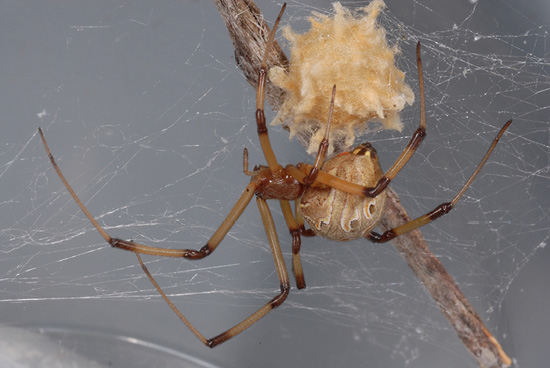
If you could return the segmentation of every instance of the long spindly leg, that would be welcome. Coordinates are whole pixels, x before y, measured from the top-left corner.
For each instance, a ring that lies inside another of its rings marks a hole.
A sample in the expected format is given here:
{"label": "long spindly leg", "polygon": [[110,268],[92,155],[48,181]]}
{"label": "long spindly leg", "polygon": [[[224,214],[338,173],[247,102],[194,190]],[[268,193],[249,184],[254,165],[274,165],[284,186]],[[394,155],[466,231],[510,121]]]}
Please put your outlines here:
{"label": "long spindly leg", "polygon": [[275,227],[267,202],[257,196],[257,203],[262,220],[271,249],[273,256],[275,267],[280,284],[280,293],[253,314],[238,324],[219,335],[209,340],[208,346],[213,347],[222,343],[228,340],[242,332],[266,315],[272,310],[282,304],[286,299],[290,290],[290,283]]}
{"label": "long spindly leg", "polygon": [[154,247],[140,244],[112,237],[108,234],[91,214],[78,197],[62,173],[55,160],[49,148],[46,140],[41,129],[39,127],[39,133],[49,158],[53,166],[64,185],[71,195],[82,211],[108,244],[114,247],[139,253],[168,257],[181,257],[191,259],[199,259],[209,255],[213,252],[236,221],[240,216],[249,203],[255,192],[257,184],[253,181],[248,185],[228,215],[206,244],[200,250],[186,249],[174,249]]}
{"label": "long spindly leg", "polygon": [[135,253],[142,268],[144,272],[157,291],[163,299],[169,306],[177,315],[180,319],[203,344],[210,347],[210,340],[205,337],[197,330],[194,326],[181,312],[172,302],[165,293],[160,286],[153,277],[143,261],[139,253]]}
{"label": "long spindly leg", "polygon": [[[312,185],[322,184],[342,191],[351,194],[362,196],[370,197],[369,193],[372,188],[367,187],[354,183],[345,180],[319,170],[316,180]],[[314,166],[302,163],[295,166],[289,165],[285,168],[288,173],[301,183],[305,183],[309,172],[310,172]],[[476,170],[465,185],[462,190],[466,190],[486,161],[501,137],[512,122],[510,119],[501,129],[485,156],[476,169]]]}
{"label": "long spindly leg", "polygon": [[395,162],[386,173],[382,176],[374,187],[366,189],[364,193],[368,197],[374,198],[384,190],[397,174],[406,164],[412,156],[426,135],[426,118],[425,107],[424,86],[422,65],[420,49],[420,42],[418,42],[416,49],[417,63],[419,82],[420,112],[420,124],[406,147]]}
{"label": "long spindly leg", "polygon": [[398,236],[425,225],[434,220],[450,212],[481,170],[500,139],[513,120],[509,120],[501,129],[499,133],[496,137],[485,155],[472,174],[463,186],[452,199],[450,202],[443,203],[428,213],[402,225],[387,231],[382,234],[371,232],[367,235],[368,239],[374,242],[386,242]]}
{"label": "long spindly leg", "polygon": [[326,127],[324,136],[319,145],[318,151],[313,167],[304,181],[304,184],[307,186],[311,185],[316,179],[319,172],[324,162],[325,157],[329,147],[329,135],[331,126],[334,107],[334,103],[336,91],[336,85],[334,85],[332,90],[332,94],[330,102],[328,115]]}
{"label": "long spindly leg", "polygon": [[215,250],[243,212],[254,195],[257,185],[253,180],[247,186],[227,216],[205,245],[198,250],[190,249],[172,249],[148,246],[117,238],[106,239],[113,247],[144,254],[168,257],[182,257],[188,259],[194,260],[203,258],[209,255]]}
{"label": "long spindly leg", "polygon": [[302,266],[300,256],[299,254],[301,246],[301,230],[300,226],[294,217],[291,207],[289,202],[285,200],[280,200],[280,204],[290,233],[292,238],[292,268],[296,283],[298,289],[302,289],[306,287]]}
{"label": "long spindly leg", "polygon": [[281,288],[281,292],[257,311],[246,319],[223,333],[211,339],[206,338],[190,323],[170,300],[155,280],[142,260],[139,253],[161,256],[176,257],[182,257],[192,259],[202,258],[212,253],[245,209],[254,194],[257,185],[254,181],[249,184],[227,217],[205,246],[201,250],[177,249],[172,249],[152,247],[110,237],[107,233],[95,219],[80,200],[60,170],[49,148],[41,129],[39,127],[39,133],[49,158],[58,175],[77,204],[104,239],[112,246],[135,252],[141,266],[147,276],[162,297],[178,316],[183,323],[188,327],[199,340],[209,347],[213,347],[224,342],[248,328],[274,308],[280,305],[286,298],[290,289],[289,280],[272,217],[266,202],[258,197],[258,205],[267,236],[270,243]]}
{"label": "long spindly leg", "polygon": [[254,313],[241,322],[220,334],[210,339],[205,338],[171,301],[158,284],[149,271],[138,253],[135,253],[141,266],[148,278],[165,301],[181,320],[193,333],[197,338],[207,346],[212,348],[234,337],[242,332],[266,315],[273,309],[282,304],[288,295],[290,288],[290,284],[288,275],[279,243],[274,223],[266,201],[257,197],[257,202],[262,220],[271,248],[274,260],[276,270],[280,283],[281,292]]}
{"label": "long spindly leg", "polygon": [[259,138],[267,163],[272,173],[275,173],[281,170],[280,164],[278,164],[269,140],[264,111],[264,106],[265,88],[267,73],[267,57],[274,40],[276,30],[286,6],[286,3],[284,3],[271,32],[267,43],[259,73],[256,99],[257,99],[256,121]]}
{"label": "long spindly leg", "polygon": [[[292,238],[292,268],[298,290],[306,287],[300,256],[299,254],[301,246],[301,235],[308,236],[314,236],[313,230],[306,230],[304,224],[304,220],[299,211],[299,203],[297,199],[296,204],[296,219],[294,216],[289,202],[285,200],[280,200],[280,205]],[[313,166],[308,175],[304,178],[302,182],[306,187],[315,182],[318,174],[323,164],[329,145],[329,136],[332,119],[336,89],[335,84],[333,87],[325,133],[323,138],[319,145],[317,156]]]}

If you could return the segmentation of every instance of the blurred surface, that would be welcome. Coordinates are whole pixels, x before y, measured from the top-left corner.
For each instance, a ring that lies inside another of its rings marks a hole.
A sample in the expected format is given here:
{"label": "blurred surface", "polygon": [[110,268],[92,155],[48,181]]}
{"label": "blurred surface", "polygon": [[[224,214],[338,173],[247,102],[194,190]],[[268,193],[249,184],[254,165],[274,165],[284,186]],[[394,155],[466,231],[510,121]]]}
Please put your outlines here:
{"label": "blurred surface", "polygon": [[111,334],[103,334],[90,328],[74,330],[61,328],[51,328],[45,327],[28,329],[9,327],[0,327],[0,365],[4,368],[38,367],[59,368],[76,368],[129,367],[156,367],[169,368],[173,367],[200,368],[214,368],[209,364],[205,364],[178,352],[137,339]]}

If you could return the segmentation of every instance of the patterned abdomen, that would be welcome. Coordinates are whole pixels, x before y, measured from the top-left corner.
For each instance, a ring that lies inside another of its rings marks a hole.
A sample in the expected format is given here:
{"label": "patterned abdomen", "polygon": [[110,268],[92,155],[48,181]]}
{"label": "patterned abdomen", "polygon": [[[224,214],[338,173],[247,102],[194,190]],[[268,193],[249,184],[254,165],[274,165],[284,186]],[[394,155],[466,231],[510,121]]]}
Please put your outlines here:
{"label": "patterned abdomen", "polygon": [[[371,198],[354,195],[326,186],[313,185],[303,194],[300,204],[300,211],[311,229],[317,234],[326,238],[339,241],[352,240],[366,235],[378,222],[384,211],[385,200],[386,196],[384,191],[375,198]],[[337,156],[325,162],[321,170],[327,173],[353,183],[369,187],[374,187],[383,175],[374,148],[367,142],[358,146],[352,151]]]}

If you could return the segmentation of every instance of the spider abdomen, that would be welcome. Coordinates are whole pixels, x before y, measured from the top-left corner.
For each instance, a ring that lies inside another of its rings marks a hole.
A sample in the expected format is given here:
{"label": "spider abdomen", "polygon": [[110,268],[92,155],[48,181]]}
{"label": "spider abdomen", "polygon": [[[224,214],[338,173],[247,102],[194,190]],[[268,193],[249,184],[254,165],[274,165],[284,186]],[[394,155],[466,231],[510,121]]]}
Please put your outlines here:
{"label": "spider abdomen", "polygon": [[[347,193],[338,189],[321,186],[312,186],[303,193],[300,204],[300,210],[304,218],[310,227],[316,234],[332,240],[342,241],[355,239],[366,235],[379,221],[384,211],[385,200],[386,196],[384,191],[375,198],[363,197]],[[322,167],[322,171],[350,182],[369,187],[374,187],[383,174],[377,158],[376,152],[370,144],[366,143],[358,146],[352,151],[334,157],[326,162]]]}

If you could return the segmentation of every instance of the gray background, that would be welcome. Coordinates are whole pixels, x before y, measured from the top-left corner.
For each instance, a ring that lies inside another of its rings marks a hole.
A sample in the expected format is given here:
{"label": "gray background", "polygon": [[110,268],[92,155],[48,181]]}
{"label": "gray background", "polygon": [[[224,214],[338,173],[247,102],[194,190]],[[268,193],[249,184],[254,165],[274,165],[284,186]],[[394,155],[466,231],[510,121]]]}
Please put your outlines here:
{"label": "gray background", "polygon": [[[321,239],[305,239],[302,250],[308,289],[292,291],[286,303],[241,336],[213,350],[206,349],[186,330],[152,288],[132,254],[110,249],[81,214],[52,169],[36,134],[38,125],[43,128],[59,164],[77,192],[110,234],[152,245],[200,248],[219,224],[249,180],[242,173],[242,148],[249,147],[251,165],[263,162],[254,124],[255,93],[235,66],[232,46],[215,5],[209,1],[3,1],[0,5],[0,127],[0,324],[88,331],[139,338],[183,352],[215,365],[233,367],[258,366],[476,367],[474,362],[442,315],[393,248],[360,241],[340,245]],[[392,185],[413,217],[451,198],[476,165],[500,126],[512,116],[515,121],[482,174],[453,213],[422,230],[428,241],[518,367],[537,367],[548,361],[550,291],[548,285],[549,188],[549,97],[548,37],[550,14],[547,1],[514,2],[494,1],[388,1],[384,22],[392,38],[400,38],[403,54],[399,62],[415,92],[417,87],[414,45],[419,38],[423,44],[428,107],[428,136],[417,154]],[[253,203],[213,256],[198,263],[146,257],[152,273],[185,314],[206,336],[213,336],[249,315],[277,292],[278,284],[257,210]],[[384,168],[391,166],[419,122],[417,104],[403,112],[404,132],[378,132],[365,137],[376,145]],[[313,160],[279,126],[269,131],[279,162],[294,163]],[[283,22],[305,31],[310,10],[330,11],[329,2],[289,3]],[[287,261],[290,253],[289,238],[278,205],[271,206]],[[262,0],[258,4],[271,23],[281,4]],[[90,349],[84,354],[98,358],[106,351]],[[126,366],[139,366],[129,355]]]}

